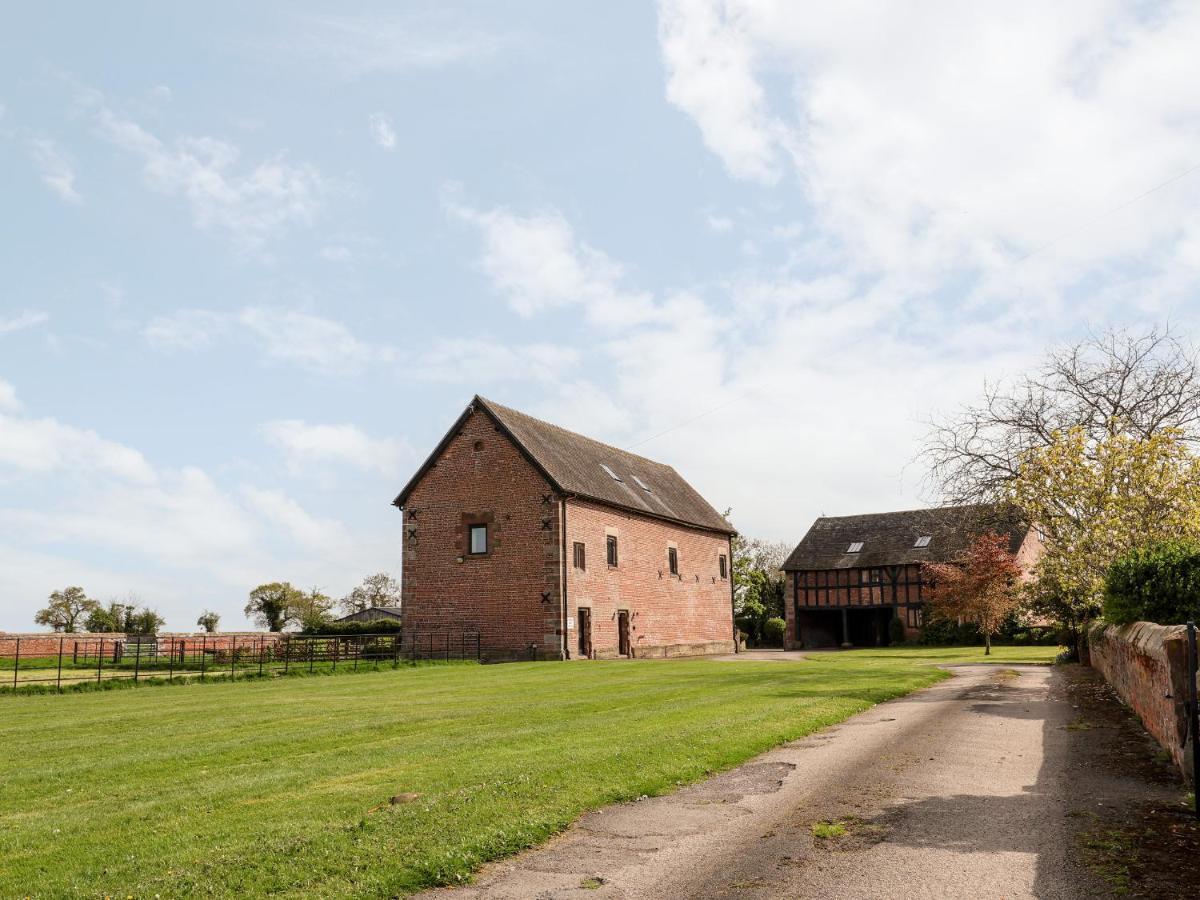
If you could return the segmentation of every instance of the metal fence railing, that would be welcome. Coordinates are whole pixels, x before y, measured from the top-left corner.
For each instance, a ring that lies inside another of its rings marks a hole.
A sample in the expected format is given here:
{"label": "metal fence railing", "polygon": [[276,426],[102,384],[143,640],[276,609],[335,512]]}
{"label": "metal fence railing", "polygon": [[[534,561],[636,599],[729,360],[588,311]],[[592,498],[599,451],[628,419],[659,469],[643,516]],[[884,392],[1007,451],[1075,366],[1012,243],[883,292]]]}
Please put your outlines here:
{"label": "metal fence railing", "polygon": [[233,679],[248,675],[286,675],[294,671],[331,672],[383,667],[432,660],[479,660],[481,656],[480,635],[474,631],[323,635],[279,633],[248,636],[221,635],[176,637],[128,636],[73,638],[70,634],[0,638],[0,690],[13,690],[36,684],[61,688],[83,683],[122,679],[137,682],[148,679]]}

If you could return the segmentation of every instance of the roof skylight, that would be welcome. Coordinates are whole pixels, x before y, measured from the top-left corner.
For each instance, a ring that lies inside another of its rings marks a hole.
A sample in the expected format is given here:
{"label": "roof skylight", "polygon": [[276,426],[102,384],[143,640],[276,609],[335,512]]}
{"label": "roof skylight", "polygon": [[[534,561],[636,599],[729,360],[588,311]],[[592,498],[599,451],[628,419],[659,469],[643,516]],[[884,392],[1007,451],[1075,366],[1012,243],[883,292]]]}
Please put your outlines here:
{"label": "roof skylight", "polygon": [[859,553],[863,548],[865,542],[854,542],[850,543],[847,552],[850,553]]}
{"label": "roof skylight", "polygon": [[644,491],[648,493],[652,493],[650,487],[639,477],[633,474],[632,478]]}
{"label": "roof skylight", "polygon": [[931,536],[919,536],[914,543],[914,548],[925,548],[929,546],[931,541]]}
{"label": "roof skylight", "polygon": [[605,464],[601,463],[600,466],[612,479],[616,481],[621,482],[622,480],[610,467]]}

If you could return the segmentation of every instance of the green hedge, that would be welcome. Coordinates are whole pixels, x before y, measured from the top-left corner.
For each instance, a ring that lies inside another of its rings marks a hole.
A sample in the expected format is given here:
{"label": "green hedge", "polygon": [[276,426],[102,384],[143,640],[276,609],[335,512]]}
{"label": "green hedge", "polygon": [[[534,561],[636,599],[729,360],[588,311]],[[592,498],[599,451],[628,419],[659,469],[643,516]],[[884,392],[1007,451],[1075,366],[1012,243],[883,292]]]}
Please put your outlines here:
{"label": "green hedge", "polygon": [[773,617],[766,620],[763,627],[763,638],[766,645],[775,647],[779,647],[783,646],[786,624],[785,620],[781,618]]}
{"label": "green hedge", "polygon": [[1109,623],[1120,625],[1141,621],[1170,625],[1200,619],[1200,542],[1177,540],[1150,544],[1122,555],[1111,566],[1106,577],[1103,616]]}
{"label": "green hedge", "polygon": [[319,626],[306,628],[300,633],[306,636],[359,635],[376,634],[394,634],[402,631],[402,623],[391,619],[380,619],[368,622],[328,622]]}

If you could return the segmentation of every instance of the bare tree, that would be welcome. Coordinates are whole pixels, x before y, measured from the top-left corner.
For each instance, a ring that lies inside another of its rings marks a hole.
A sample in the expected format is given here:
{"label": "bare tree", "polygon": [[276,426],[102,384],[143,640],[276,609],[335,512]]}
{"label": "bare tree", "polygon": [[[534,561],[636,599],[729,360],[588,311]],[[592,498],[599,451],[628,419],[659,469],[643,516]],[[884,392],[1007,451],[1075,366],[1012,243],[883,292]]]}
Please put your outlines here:
{"label": "bare tree", "polygon": [[1178,339],[1167,327],[1140,333],[1112,329],[1050,352],[1040,368],[1009,383],[987,383],[982,402],[961,408],[956,414],[933,423],[921,455],[928,466],[930,481],[939,488],[946,503],[988,502],[1004,498],[1026,452],[1051,444],[1055,433],[1073,427],[1082,427],[1090,437],[1099,439],[1119,431],[1144,439],[1167,428],[1180,429],[1186,442],[1200,442],[1200,361],[1195,346]]}

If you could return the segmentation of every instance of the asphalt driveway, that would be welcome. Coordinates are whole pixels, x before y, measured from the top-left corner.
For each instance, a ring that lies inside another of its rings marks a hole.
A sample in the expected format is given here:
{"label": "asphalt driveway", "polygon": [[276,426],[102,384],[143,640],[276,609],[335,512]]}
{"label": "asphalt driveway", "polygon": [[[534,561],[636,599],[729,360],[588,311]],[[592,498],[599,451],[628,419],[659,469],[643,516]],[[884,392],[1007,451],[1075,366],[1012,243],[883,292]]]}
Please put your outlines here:
{"label": "asphalt driveway", "polygon": [[1092,740],[1057,668],[1029,666],[957,668],[956,677],[905,698],[874,707],[840,725],[769,752],[729,772],[676,793],[592,812],[546,846],[486,868],[473,886],[438,893],[466,898],[603,897],[871,898],[904,897],[1078,898],[1104,895],[1110,886],[1078,861],[1076,835],[1093,808],[1154,789],[1099,766],[1081,763],[1080,742]]}

